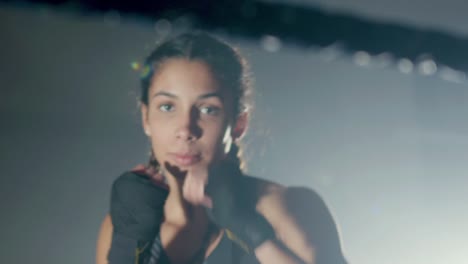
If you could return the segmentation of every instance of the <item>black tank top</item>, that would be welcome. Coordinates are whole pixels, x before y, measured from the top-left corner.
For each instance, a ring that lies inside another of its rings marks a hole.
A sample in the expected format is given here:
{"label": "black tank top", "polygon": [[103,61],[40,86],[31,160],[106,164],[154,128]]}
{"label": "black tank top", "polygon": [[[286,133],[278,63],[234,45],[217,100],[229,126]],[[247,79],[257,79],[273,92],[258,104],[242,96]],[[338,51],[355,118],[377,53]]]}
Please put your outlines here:
{"label": "black tank top", "polygon": [[[219,243],[209,256],[205,259],[201,256],[196,256],[194,259],[192,264],[257,264],[259,263],[254,255],[248,254],[240,248],[237,244],[230,240],[226,234],[224,234]],[[159,235],[155,237],[151,250],[151,256],[147,264],[170,264],[169,260],[162,249],[161,242]],[[204,253],[204,249],[202,252]]]}

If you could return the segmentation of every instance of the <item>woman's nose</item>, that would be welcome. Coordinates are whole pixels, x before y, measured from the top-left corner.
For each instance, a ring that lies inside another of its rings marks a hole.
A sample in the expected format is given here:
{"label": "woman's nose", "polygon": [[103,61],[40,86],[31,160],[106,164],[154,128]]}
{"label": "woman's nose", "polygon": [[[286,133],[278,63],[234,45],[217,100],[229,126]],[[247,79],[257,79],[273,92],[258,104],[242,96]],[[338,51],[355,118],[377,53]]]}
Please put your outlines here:
{"label": "woman's nose", "polygon": [[188,126],[182,126],[178,128],[177,133],[177,138],[184,141],[191,141],[195,140],[195,137]]}
{"label": "woman's nose", "polygon": [[185,114],[180,117],[180,121],[177,130],[176,134],[177,138],[186,141],[193,141],[197,139],[201,136],[201,129],[198,125],[198,117],[197,113],[193,110],[189,111],[191,112]]}

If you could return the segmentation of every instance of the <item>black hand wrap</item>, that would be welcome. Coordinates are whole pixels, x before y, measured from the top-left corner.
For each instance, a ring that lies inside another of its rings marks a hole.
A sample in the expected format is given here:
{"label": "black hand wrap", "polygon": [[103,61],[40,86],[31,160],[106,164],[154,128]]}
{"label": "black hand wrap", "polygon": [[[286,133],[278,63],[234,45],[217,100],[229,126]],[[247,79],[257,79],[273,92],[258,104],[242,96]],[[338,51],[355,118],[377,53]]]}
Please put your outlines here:
{"label": "black hand wrap", "polygon": [[108,258],[110,264],[125,263],[143,263],[145,259],[149,257],[151,243],[159,230],[160,225],[163,219],[163,213],[164,203],[168,194],[167,190],[152,183],[149,177],[129,172],[122,175],[112,185],[110,212],[113,226],[113,237],[111,247]]}
{"label": "black hand wrap", "polygon": [[208,184],[206,192],[212,200],[213,204],[213,209],[206,209],[211,219],[221,227],[227,229],[227,234],[229,238],[236,242],[245,250],[250,253],[265,241],[275,238],[275,234],[273,229],[266,219],[255,210],[255,199],[251,199],[252,195],[251,192],[252,188],[247,184],[254,184],[251,182],[249,183],[247,177],[243,176],[239,168],[234,164],[223,162],[223,164],[216,167],[211,170]]}

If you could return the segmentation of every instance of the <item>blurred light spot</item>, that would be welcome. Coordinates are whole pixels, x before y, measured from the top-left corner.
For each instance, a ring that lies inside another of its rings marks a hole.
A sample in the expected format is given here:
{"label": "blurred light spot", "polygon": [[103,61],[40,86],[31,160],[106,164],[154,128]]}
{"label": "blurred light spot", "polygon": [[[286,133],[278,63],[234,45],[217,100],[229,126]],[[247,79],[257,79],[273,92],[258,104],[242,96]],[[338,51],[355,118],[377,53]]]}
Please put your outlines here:
{"label": "blurred light spot", "polygon": [[173,21],[172,26],[174,33],[184,33],[191,30],[192,27],[194,23],[194,19],[195,20],[191,14],[186,14],[179,17]]}
{"label": "blurred light spot", "polygon": [[437,70],[437,66],[435,62],[433,60],[429,59],[427,60],[421,61],[418,65],[418,70],[420,74],[425,75],[433,75]]}
{"label": "blurred light spot", "polygon": [[141,79],[142,78],[146,78],[151,71],[151,67],[147,65],[144,65],[136,61],[132,62],[131,61],[130,65],[132,69],[133,70],[138,73],[139,73]]}
{"label": "blurred light spot", "polygon": [[145,78],[149,75],[151,71],[151,67],[148,65],[144,65],[146,66],[143,66],[140,72],[140,78]]}
{"label": "blurred light spot", "polygon": [[364,66],[369,65],[370,61],[371,61],[371,57],[367,52],[363,51],[359,51],[355,53],[353,57],[356,64],[360,66]]}
{"label": "blurred light spot", "polygon": [[104,23],[110,26],[115,26],[119,25],[121,21],[121,17],[119,12],[114,10],[111,10],[103,15]]}
{"label": "blurred light spot", "polygon": [[161,19],[156,22],[154,27],[156,32],[158,35],[158,37],[164,37],[171,33],[172,27],[172,26],[171,22],[165,19]]}
{"label": "blurred light spot", "polygon": [[141,69],[141,65],[140,63],[135,61],[136,62],[131,62],[131,64],[130,64],[132,69],[135,71],[140,71]]}
{"label": "blurred light spot", "polygon": [[266,51],[271,52],[278,52],[281,47],[281,41],[279,38],[269,35],[265,35],[267,36],[262,37],[261,41],[261,45]]}
{"label": "blurred light spot", "polygon": [[324,61],[329,62],[333,61],[340,57],[343,53],[343,49],[341,44],[337,42],[325,47],[321,50],[320,49],[319,55]]}
{"label": "blurred light spot", "polygon": [[439,70],[439,76],[444,80],[457,83],[463,83],[465,80],[466,82],[466,75],[464,72],[458,71],[448,67],[444,66]]}
{"label": "blurred light spot", "polygon": [[406,58],[404,58],[399,60],[397,66],[399,70],[403,73],[408,74],[412,72],[414,67],[413,63],[408,59]]}
{"label": "blurred light spot", "polygon": [[379,54],[376,56],[375,57],[375,65],[378,67],[383,68],[387,67],[391,65],[394,58],[393,57],[390,53],[386,52]]}

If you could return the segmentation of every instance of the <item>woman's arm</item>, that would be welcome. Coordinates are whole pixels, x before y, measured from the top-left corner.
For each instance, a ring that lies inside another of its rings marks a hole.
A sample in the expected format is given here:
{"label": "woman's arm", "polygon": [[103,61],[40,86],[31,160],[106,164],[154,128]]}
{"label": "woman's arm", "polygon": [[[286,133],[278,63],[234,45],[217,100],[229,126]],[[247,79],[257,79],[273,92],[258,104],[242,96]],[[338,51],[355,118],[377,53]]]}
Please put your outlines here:
{"label": "woman's arm", "polygon": [[269,241],[260,247],[255,252],[257,257],[261,263],[282,263],[345,264],[346,262],[341,249],[341,245],[336,225],[331,214],[322,199],[316,193],[309,189],[301,187],[289,187],[273,193],[261,199],[257,208],[260,213],[272,224],[279,241]]}
{"label": "woman's arm", "polygon": [[260,263],[277,264],[295,264],[316,263],[314,262],[306,262],[294,254],[284,246],[281,242],[269,240],[265,242],[255,249],[255,255],[257,259]]}
{"label": "woman's arm", "polygon": [[101,226],[97,241],[96,254],[96,264],[108,264],[107,256],[111,245],[113,226],[112,227],[111,217],[108,215],[106,215],[101,225]]}

